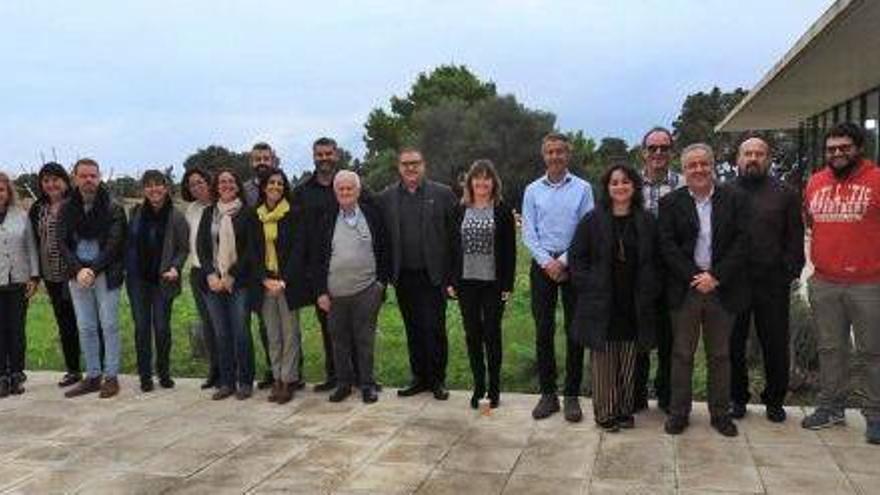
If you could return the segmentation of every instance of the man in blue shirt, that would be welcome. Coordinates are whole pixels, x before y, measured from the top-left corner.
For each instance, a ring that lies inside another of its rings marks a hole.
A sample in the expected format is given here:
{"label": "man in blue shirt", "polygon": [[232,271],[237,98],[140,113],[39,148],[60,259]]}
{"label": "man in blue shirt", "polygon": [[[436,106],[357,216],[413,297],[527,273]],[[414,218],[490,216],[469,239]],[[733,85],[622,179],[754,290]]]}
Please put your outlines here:
{"label": "man in blue shirt", "polygon": [[554,344],[555,318],[558,296],[561,289],[566,336],[566,373],[564,391],[565,420],[576,422],[581,421],[582,413],[578,398],[582,381],[584,348],[570,338],[570,328],[575,306],[575,293],[569,279],[567,252],[576,228],[581,218],[592,209],[594,204],[592,190],[588,182],[570,173],[568,169],[571,151],[568,138],[564,134],[550,133],[542,141],[542,153],[547,173],[526,187],[523,200],[522,223],[523,239],[532,256],[530,276],[532,314],[536,324],[536,346],[541,398],[531,415],[536,419],[545,418],[560,410],[556,381],[557,377]]}

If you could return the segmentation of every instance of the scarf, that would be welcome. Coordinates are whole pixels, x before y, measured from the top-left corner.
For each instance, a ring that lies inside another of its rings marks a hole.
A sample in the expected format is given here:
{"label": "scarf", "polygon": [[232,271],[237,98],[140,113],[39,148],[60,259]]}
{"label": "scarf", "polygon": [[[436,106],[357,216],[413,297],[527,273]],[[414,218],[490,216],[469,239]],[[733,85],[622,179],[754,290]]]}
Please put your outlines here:
{"label": "scarf", "polygon": [[220,215],[219,226],[219,238],[218,247],[215,254],[215,265],[220,273],[221,278],[225,278],[229,277],[229,269],[237,262],[237,257],[235,233],[233,223],[233,217],[242,209],[242,201],[237,198],[229,203],[216,202],[216,208]]}
{"label": "scarf", "polygon": [[286,199],[283,199],[270,211],[265,203],[257,209],[257,214],[263,225],[263,230],[265,241],[265,265],[267,270],[271,273],[278,273],[279,266],[275,242],[278,236],[278,222],[282,217],[289,212],[290,206]]}
{"label": "scarf", "polygon": [[79,190],[74,190],[71,196],[71,201],[77,212],[80,216],[74,219],[76,233],[80,239],[98,239],[105,234],[111,222],[112,215],[110,206],[111,202],[109,195],[103,183],[98,189],[93,202],[91,208],[87,208],[83,198]]}
{"label": "scarf", "polygon": [[152,284],[158,284],[160,279],[161,261],[163,252],[166,229],[172,206],[171,198],[168,198],[159,210],[155,210],[149,202],[145,200],[141,208],[141,213],[137,230],[137,253],[140,266],[140,274],[143,279]]}

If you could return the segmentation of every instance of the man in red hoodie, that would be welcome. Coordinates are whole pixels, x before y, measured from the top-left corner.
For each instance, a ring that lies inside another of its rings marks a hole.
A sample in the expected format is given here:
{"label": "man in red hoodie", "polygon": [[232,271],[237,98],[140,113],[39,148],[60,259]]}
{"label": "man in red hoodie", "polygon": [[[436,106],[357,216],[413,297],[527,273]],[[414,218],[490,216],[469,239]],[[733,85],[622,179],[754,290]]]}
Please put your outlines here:
{"label": "man in red hoodie", "polygon": [[866,439],[869,443],[880,444],[880,170],[876,163],[862,157],[864,138],[863,131],[856,124],[844,123],[831,128],[825,139],[826,166],[811,177],[806,189],[804,205],[808,224],[812,227],[811,258],[816,270],[809,283],[809,298],[818,331],[818,347],[820,370],[820,390],[817,409],[802,421],[803,428],[818,429],[845,423],[844,408],[848,397],[850,337],[852,331],[856,350],[865,360],[867,398],[862,411],[867,421]]}

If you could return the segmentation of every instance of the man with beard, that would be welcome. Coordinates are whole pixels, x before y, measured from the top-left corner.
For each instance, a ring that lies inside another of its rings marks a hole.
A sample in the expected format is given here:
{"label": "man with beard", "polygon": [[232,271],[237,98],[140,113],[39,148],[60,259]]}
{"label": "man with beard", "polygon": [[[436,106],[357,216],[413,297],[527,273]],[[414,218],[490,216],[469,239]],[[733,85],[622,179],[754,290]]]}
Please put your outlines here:
{"label": "man with beard", "polygon": [[749,384],[746,356],[747,341],[753,317],[762,353],[766,384],[761,398],[766,407],[766,418],[773,422],[782,422],[787,417],[783,405],[789,382],[789,309],[791,282],[799,277],[804,264],[804,230],[798,193],[768,174],[770,163],[770,147],[761,137],[752,137],[743,141],[739,147],[737,157],[738,176],[732,183],[749,199],[748,222],[750,245],[747,267],[751,297],[749,307],[737,316],[730,342],[731,370],[731,417],[739,419],[745,416],[749,399]]}
{"label": "man with beard", "polygon": [[[657,218],[659,209],[659,202],[662,197],[684,185],[683,176],[669,168],[673,149],[673,135],[668,129],[661,127],[654,127],[645,134],[642,141],[641,154],[644,165],[642,172],[644,184],[644,208]],[[670,370],[672,343],[672,332],[668,306],[664,293],[657,297],[655,320],[657,347],[657,366],[654,384],[658,408],[668,412],[670,396]],[[650,352],[640,352],[637,356],[635,372],[635,394],[634,403],[636,412],[648,408],[647,395],[647,384],[650,372]],[[663,278],[662,262],[657,267],[659,280]]]}
{"label": "man with beard", "polygon": [[[338,205],[333,188],[333,181],[338,169],[339,155],[336,141],[328,137],[322,137],[313,142],[313,159],[315,168],[311,176],[304,182],[293,189],[292,211],[307,224],[305,231],[310,238],[318,233],[318,222],[326,212],[338,210]],[[325,392],[334,390],[337,385],[332,339],[328,330],[327,315],[317,304],[317,294],[312,294],[312,300],[316,301],[315,312],[320,326],[325,358],[325,381],[314,386],[314,392]],[[316,253],[307,252],[308,266],[312,265],[311,261],[316,257]],[[308,284],[309,290],[313,291],[317,285],[310,280]],[[303,360],[301,352],[299,367]]]}
{"label": "man with beard", "polygon": [[747,206],[745,199],[734,189],[716,184],[714,152],[709,145],[698,143],[687,146],[680,155],[686,186],[664,196],[660,202],[659,227],[659,245],[666,267],[666,293],[672,313],[673,335],[671,373],[670,415],[665,424],[665,431],[671,435],[681,434],[688,426],[692,403],[692,384],[694,360],[701,334],[706,352],[708,369],[708,403],[712,427],[725,436],[736,436],[738,432],[729,415],[730,360],[729,353],[730,337],[736,314],[744,310],[748,303],[747,280],[744,273],[748,252],[748,235],[744,210]]}
{"label": "man with beard", "polygon": [[880,304],[880,172],[875,163],[862,157],[864,133],[856,124],[842,123],[832,128],[825,137],[826,166],[811,176],[806,189],[804,202],[807,218],[812,227],[811,256],[815,271],[809,282],[809,299],[818,332],[819,380],[818,408],[801,422],[806,429],[818,429],[845,423],[844,409],[849,392],[849,355],[852,344],[864,360],[864,391],[866,396],[862,411],[867,423],[866,438],[869,443],[880,444]]}
{"label": "man with beard", "polygon": [[[255,209],[260,203],[260,181],[278,167],[279,161],[273,149],[268,143],[259,142],[253,145],[249,158],[253,173],[253,177],[244,184],[245,199],[248,207]],[[275,381],[272,372],[267,331],[262,316],[262,287],[255,287],[249,295],[249,310],[257,316],[260,340],[263,347],[266,361],[266,371],[262,380],[257,383],[258,389],[266,389],[274,385]]]}
{"label": "man with beard", "polygon": [[[118,319],[118,308],[124,276],[124,254],[126,230],[126,217],[123,208],[114,203],[102,181],[98,163],[89,157],[77,161],[73,169],[75,189],[61,210],[59,226],[59,251],[69,269],[69,288],[79,330],[80,346],[85,357],[86,375],[76,386],[65,392],[65,397],[74,397],[100,391],[100,398],[114,397],[119,391],[118,375],[120,360],[120,341]],[[101,335],[103,335],[104,351],[103,367],[100,350]]]}

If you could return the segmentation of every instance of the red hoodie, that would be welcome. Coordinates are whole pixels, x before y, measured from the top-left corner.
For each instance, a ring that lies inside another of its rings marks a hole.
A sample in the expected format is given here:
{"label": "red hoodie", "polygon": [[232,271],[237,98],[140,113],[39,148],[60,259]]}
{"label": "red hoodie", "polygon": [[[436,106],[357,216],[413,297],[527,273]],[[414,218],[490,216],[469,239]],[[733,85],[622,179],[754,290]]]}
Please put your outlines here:
{"label": "red hoodie", "polygon": [[812,225],[811,256],[816,275],[825,280],[838,283],[880,283],[880,168],[872,161],[863,159],[848,177],[841,179],[836,178],[830,168],[826,167],[812,175],[806,188],[804,204],[808,220]]}

